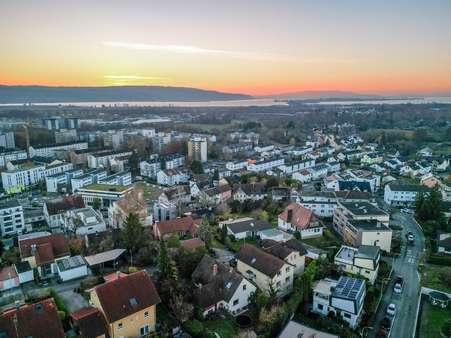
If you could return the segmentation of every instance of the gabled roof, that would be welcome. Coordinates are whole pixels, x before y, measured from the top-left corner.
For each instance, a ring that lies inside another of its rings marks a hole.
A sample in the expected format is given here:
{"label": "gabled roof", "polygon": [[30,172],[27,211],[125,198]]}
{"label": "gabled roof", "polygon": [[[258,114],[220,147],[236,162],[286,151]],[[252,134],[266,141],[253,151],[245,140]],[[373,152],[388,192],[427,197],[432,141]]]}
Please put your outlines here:
{"label": "gabled roof", "polygon": [[311,227],[312,223],[316,223],[318,220],[311,210],[304,207],[297,203],[293,203],[295,202],[289,204],[281,214],[279,214],[279,218],[286,222],[291,224],[297,228],[301,229],[305,229]]}
{"label": "gabled roof", "polygon": [[[26,337],[41,338],[65,338],[63,327],[60,319],[58,315],[58,311],[53,299],[49,298],[33,304],[26,304],[17,308],[19,309],[14,308],[6,310],[0,315],[0,336],[5,333],[5,337],[12,338],[22,338]],[[17,325],[13,322],[17,319]]]}
{"label": "gabled roof", "polygon": [[159,295],[153,282],[145,271],[141,271],[119,278],[113,281],[95,287],[94,291],[97,295],[101,306],[108,323],[111,323],[131,315],[137,312],[157,304],[161,302]]}
{"label": "gabled roof", "polygon": [[1,269],[0,270],[0,281],[3,281],[11,279],[18,277],[18,276],[13,266],[6,266]]}
{"label": "gabled roof", "polygon": [[52,200],[46,202],[46,207],[48,212],[50,216],[63,213],[69,210],[75,209],[84,208],[85,206],[84,202],[81,196],[74,195],[72,196],[63,197]]}
{"label": "gabled roof", "polygon": [[250,183],[248,184],[240,184],[236,186],[235,185],[234,191],[242,190],[246,195],[259,195],[266,194],[266,187],[264,183]]}
{"label": "gabled roof", "polygon": [[218,262],[210,256],[205,255],[192,274],[193,281],[202,285],[194,291],[194,297],[196,304],[204,308],[208,307],[222,301],[229,302],[234,295],[236,290],[243,280],[245,278],[231,268],[226,267],[224,264]]}
{"label": "gabled roof", "polygon": [[31,256],[35,256],[36,260],[36,264],[39,265],[50,262],[53,262],[54,259],[65,256],[70,255],[70,251],[67,243],[63,234],[52,234],[38,237],[31,238],[20,240],[19,238],[19,245],[20,253],[22,258],[26,258]]}
{"label": "gabled roof", "polygon": [[254,246],[247,244],[245,244],[236,255],[236,259],[241,261],[246,264],[252,267],[266,275],[272,278],[280,271],[286,263],[282,260]]}
{"label": "gabled roof", "polygon": [[105,338],[109,338],[108,330],[107,325],[105,318],[101,312],[97,309],[93,307],[86,307],[72,313],[71,316],[79,330],[82,337],[87,338],[96,338],[100,336],[104,335]]}
{"label": "gabled roof", "polygon": [[339,180],[338,182],[339,190],[356,190],[364,192],[371,192],[371,186],[369,182],[363,181],[357,181],[353,180],[345,181]]}
{"label": "gabled roof", "polygon": [[198,227],[202,223],[202,219],[194,219],[190,216],[185,216],[187,217],[183,217],[165,221],[155,223],[155,225],[158,229],[161,235],[173,233],[181,231],[185,231],[196,232]]}

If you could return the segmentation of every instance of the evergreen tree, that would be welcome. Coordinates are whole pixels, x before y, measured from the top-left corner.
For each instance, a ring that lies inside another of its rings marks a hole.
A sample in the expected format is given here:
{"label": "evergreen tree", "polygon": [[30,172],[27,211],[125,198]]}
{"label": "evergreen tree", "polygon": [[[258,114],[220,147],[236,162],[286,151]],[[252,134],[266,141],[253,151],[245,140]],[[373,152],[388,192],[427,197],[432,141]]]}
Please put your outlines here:
{"label": "evergreen tree", "polygon": [[135,213],[130,213],[127,217],[124,223],[124,226],[121,233],[121,239],[123,240],[125,247],[133,253],[138,251],[142,245],[144,240],[144,229],[141,224],[138,217]]}

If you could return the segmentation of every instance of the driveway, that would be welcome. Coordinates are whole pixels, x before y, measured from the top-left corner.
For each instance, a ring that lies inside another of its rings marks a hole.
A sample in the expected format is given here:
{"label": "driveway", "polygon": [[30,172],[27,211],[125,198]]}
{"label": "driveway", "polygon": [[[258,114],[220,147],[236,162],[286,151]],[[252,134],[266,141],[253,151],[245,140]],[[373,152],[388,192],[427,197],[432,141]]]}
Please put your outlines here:
{"label": "driveway", "polygon": [[[394,220],[403,225],[402,236],[403,243],[400,256],[394,259],[393,266],[393,277],[400,276],[404,278],[404,287],[403,291],[400,295],[393,293],[393,279],[390,283],[382,299],[376,318],[375,327],[369,334],[371,338],[375,337],[378,330],[380,321],[385,315],[386,308],[388,304],[392,303],[396,304],[397,310],[390,336],[396,338],[401,337],[412,338],[415,329],[414,325],[416,317],[416,310],[419,299],[420,282],[418,268],[420,256],[424,249],[424,236],[421,230],[416,223],[411,215],[399,213],[394,213],[392,216]],[[415,241],[413,245],[406,245],[405,235],[410,231],[415,235]]]}
{"label": "driveway", "polygon": [[224,263],[228,263],[230,260],[231,259],[235,257],[235,254],[231,251],[225,249],[213,248],[214,253],[215,251],[215,256],[218,261]]}

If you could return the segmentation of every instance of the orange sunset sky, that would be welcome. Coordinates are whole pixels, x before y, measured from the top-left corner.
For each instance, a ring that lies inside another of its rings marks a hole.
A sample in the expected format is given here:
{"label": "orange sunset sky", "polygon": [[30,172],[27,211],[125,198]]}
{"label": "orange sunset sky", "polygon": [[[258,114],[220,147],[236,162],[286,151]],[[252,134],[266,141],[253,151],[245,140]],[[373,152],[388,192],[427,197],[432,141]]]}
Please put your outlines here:
{"label": "orange sunset sky", "polygon": [[175,1],[168,0],[116,1],[40,1],[2,0],[0,4],[0,84],[15,85],[103,86],[110,85],[150,85],[183,86],[260,95],[313,90],[338,90],[382,94],[397,94],[451,92],[451,0],[418,1],[414,0],[383,1],[339,0],[321,0],[309,1],[223,0]]}

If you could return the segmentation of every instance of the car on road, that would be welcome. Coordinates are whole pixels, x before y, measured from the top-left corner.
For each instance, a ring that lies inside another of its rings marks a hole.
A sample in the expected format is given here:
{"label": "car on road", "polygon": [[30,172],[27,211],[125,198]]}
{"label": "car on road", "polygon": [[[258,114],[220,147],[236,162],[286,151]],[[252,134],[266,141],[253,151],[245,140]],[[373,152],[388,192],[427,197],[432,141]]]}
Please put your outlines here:
{"label": "car on road", "polygon": [[412,232],[408,232],[406,235],[407,240],[411,243],[413,243],[415,238],[414,234]]}
{"label": "car on road", "polygon": [[404,281],[402,277],[399,276],[395,279],[393,291],[398,294],[402,293],[403,288],[404,284]]}
{"label": "car on road", "polygon": [[394,317],[396,313],[396,305],[394,303],[390,303],[387,307],[386,312],[386,314],[392,317]]}
{"label": "car on road", "polygon": [[385,317],[381,320],[380,324],[379,329],[377,336],[378,337],[388,337],[392,326],[392,321],[389,317]]}

